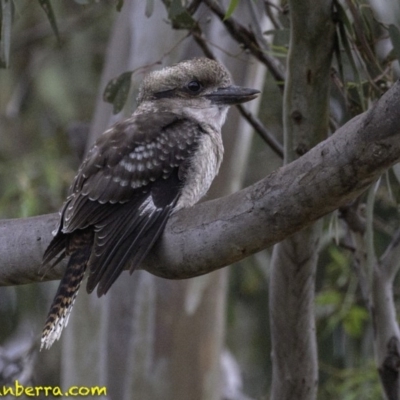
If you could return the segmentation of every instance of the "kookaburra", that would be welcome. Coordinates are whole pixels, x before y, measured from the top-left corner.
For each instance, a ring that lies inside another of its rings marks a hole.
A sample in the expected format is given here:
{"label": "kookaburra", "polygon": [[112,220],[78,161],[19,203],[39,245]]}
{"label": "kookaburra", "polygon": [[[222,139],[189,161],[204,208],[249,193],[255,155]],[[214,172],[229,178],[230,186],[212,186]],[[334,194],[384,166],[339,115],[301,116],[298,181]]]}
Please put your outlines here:
{"label": "kookaburra", "polygon": [[60,335],[67,322],[82,280],[87,269],[87,292],[91,293],[96,287],[98,297],[106,293],[124,269],[129,269],[131,273],[139,266],[163,231],[169,217],[179,209],[192,206],[206,193],[219,169],[223,155],[221,128],[225,120],[229,106],[246,102],[255,98],[259,92],[252,89],[233,86],[228,71],[219,63],[207,58],[195,58],[151,73],[145,77],[139,91],[137,109],[130,118],[116,124],[104,132],[87,154],[72,184],[66,201],[60,212],[60,220],[53,239],[44,254],[43,265],[56,265],[62,258],[69,256],[68,264],[54,299],[42,334],[41,347],[49,348]]}

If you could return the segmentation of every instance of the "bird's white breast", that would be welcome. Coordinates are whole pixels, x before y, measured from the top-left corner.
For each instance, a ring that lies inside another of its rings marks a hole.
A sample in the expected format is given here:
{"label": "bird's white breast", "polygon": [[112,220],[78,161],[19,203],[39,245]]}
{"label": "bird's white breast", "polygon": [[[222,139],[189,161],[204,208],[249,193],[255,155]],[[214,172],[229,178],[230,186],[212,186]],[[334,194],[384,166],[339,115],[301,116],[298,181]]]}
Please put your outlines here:
{"label": "bird's white breast", "polygon": [[191,206],[198,202],[206,193],[210,187],[212,182],[219,170],[222,161],[223,153],[223,148],[221,136],[219,131],[209,130],[211,132],[203,135],[200,140],[197,150],[190,161],[190,165],[187,171],[186,180],[176,207],[174,211],[176,211],[182,208]]}

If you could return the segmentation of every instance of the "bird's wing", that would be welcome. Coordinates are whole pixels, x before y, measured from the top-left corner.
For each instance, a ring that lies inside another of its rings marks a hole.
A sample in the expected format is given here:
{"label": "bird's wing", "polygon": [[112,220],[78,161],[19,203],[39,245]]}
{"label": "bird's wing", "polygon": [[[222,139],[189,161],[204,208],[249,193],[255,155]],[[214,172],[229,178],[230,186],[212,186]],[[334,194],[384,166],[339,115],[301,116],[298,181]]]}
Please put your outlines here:
{"label": "bird's wing", "polygon": [[139,265],[161,233],[179,197],[185,176],[181,172],[186,170],[191,155],[195,151],[202,129],[195,121],[169,112],[160,112],[156,114],[138,115],[116,125],[101,136],[84,161],[70,189],[70,194],[62,211],[60,227],[56,236],[45,253],[44,260],[48,262],[53,259],[66,247],[65,254],[69,254],[68,241],[72,239],[75,231],[93,227],[94,233],[94,242],[88,263],[89,271],[87,289],[89,293],[98,285],[97,292],[99,296],[105,293],[123,270],[129,264],[131,272]]}

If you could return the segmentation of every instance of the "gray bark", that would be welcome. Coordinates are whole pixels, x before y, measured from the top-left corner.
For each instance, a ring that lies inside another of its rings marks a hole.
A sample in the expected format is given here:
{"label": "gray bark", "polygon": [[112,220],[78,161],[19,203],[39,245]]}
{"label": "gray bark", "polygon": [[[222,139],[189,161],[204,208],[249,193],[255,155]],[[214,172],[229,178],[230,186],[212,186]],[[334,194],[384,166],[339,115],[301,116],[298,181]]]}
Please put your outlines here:
{"label": "gray bark", "polygon": [[[317,397],[318,367],[314,307],[314,285],[318,256],[318,244],[323,229],[320,221],[297,233],[274,247],[271,263],[270,288],[270,307],[272,362],[273,366],[271,400],[311,400]],[[284,142],[285,163],[289,163],[306,152],[328,135],[329,105],[329,78],[335,28],[331,16],[332,3],[330,0],[319,2],[304,0],[289,1],[291,25],[287,75],[284,96]]]}
{"label": "gray bark", "polygon": [[318,375],[318,369],[314,306],[314,283],[318,253],[316,249],[319,242],[321,227],[321,222],[316,224],[296,234],[275,246],[271,261],[270,288],[270,312],[272,356],[273,373],[272,377],[271,400],[280,399],[314,399],[317,391]]}

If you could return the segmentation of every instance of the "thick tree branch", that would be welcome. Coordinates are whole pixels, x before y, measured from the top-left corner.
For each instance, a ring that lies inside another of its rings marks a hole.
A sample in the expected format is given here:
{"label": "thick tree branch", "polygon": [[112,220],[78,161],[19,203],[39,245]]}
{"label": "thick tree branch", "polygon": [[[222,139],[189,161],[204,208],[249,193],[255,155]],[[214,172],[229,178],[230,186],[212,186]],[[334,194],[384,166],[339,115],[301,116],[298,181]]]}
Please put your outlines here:
{"label": "thick tree branch", "polygon": [[[396,82],[371,110],[353,119],[329,138],[312,149],[302,157],[276,171],[257,183],[230,196],[207,202],[179,212],[169,221],[162,239],[147,258],[143,266],[149,272],[170,279],[187,278],[210,272],[235,262],[276,243],[311,224],[319,218],[352,200],[363,191],[385,170],[400,160],[400,83]],[[0,222],[0,285],[12,285],[61,278],[61,267],[44,274],[40,267],[41,258],[44,250],[51,238],[51,232],[56,224],[57,216],[52,214],[33,218],[14,220],[4,220]]]}

